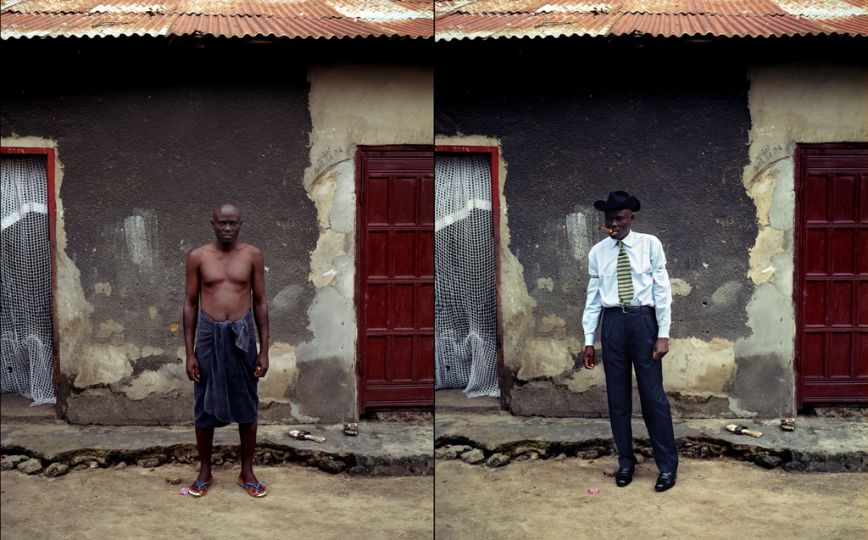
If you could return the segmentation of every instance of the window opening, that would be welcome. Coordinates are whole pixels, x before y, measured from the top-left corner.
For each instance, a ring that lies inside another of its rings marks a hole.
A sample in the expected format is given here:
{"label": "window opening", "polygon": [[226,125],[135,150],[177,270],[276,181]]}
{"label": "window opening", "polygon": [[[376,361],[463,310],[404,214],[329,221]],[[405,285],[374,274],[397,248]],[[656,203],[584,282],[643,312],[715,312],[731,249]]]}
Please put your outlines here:
{"label": "window opening", "polygon": [[0,161],[0,179],[2,183],[2,220],[0,224],[0,239],[2,246],[0,257],[0,338],[2,342],[2,369],[0,373],[0,385],[3,393],[15,393],[31,399],[34,405],[54,403],[51,284],[51,249],[50,245],[47,164],[46,156],[3,155]]}
{"label": "window opening", "polygon": [[496,273],[493,232],[490,157],[483,154],[446,154],[435,154],[435,389],[462,388],[468,397],[499,396],[497,364]]}

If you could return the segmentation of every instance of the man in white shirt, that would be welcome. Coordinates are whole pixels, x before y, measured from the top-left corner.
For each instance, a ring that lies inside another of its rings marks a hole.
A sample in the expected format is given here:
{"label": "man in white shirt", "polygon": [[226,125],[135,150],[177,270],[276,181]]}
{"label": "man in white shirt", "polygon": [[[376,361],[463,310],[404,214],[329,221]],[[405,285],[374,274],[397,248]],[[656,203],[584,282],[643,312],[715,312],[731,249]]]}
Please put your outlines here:
{"label": "man in white shirt", "polygon": [[592,247],[589,254],[589,280],[583,320],[585,339],[583,362],[586,369],[595,369],[595,332],[602,312],[601,340],[610,422],[618,454],[619,468],[615,475],[616,486],[623,487],[631,483],[636,461],[632,446],[631,416],[632,412],[632,379],[631,366],[635,369],[643,416],[650,437],[655,461],[660,472],[654,489],[659,492],[671,488],[676,482],[678,459],[669,403],[664,391],[662,377],[662,358],[669,352],[669,333],[671,322],[671,288],[661,242],[655,236],[631,231],[636,212],[640,209],[639,200],[623,191],[610,192],[606,201],[595,201],[594,208],[605,212],[605,223],[609,236]]}

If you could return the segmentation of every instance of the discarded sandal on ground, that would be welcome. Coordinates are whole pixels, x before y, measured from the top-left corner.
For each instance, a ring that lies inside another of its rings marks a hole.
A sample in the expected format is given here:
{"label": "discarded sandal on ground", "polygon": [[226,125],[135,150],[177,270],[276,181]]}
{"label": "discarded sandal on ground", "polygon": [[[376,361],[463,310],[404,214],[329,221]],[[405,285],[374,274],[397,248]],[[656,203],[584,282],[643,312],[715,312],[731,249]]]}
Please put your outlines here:
{"label": "discarded sandal on ground", "polygon": [[781,418],[780,425],[781,429],[785,431],[795,431],[796,426],[795,425],[795,418]]}
{"label": "discarded sandal on ground", "polygon": [[291,437],[300,440],[309,440],[314,442],[321,443],[325,442],[326,438],[321,436],[312,435],[309,431],[296,430],[292,430],[287,433]]}
{"label": "discarded sandal on ground", "polygon": [[358,423],[348,423],[343,425],[343,433],[348,436],[358,436],[359,432],[358,431]]}
{"label": "discarded sandal on ground", "polygon": [[247,493],[251,496],[257,498],[265,497],[268,493],[267,488],[259,482],[255,483],[249,482],[244,482],[241,476],[237,477],[237,484],[246,490]]}
{"label": "discarded sandal on ground", "polygon": [[737,434],[742,435],[746,435],[757,438],[762,436],[762,432],[751,430],[747,426],[743,425],[730,424],[726,426],[727,431]]}
{"label": "discarded sandal on ground", "polygon": [[197,478],[187,489],[187,495],[194,497],[201,497],[205,495],[209,489],[210,485],[213,481],[213,477],[209,477],[208,481],[204,482],[200,482]]}

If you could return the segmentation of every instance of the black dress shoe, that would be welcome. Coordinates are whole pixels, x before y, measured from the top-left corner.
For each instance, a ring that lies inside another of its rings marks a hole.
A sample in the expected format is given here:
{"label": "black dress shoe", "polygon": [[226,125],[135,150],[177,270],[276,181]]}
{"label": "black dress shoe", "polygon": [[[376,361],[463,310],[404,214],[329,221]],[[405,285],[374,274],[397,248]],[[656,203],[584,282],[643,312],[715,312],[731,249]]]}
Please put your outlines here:
{"label": "black dress shoe", "polygon": [[617,487],[624,487],[631,483],[633,474],[634,472],[634,468],[620,468],[615,474],[615,479]]}
{"label": "black dress shoe", "polygon": [[674,470],[673,472],[664,472],[660,473],[656,482],[655,487],[655,491],[660,492],[666,491],[674,486],[676,482],[677,474]]}

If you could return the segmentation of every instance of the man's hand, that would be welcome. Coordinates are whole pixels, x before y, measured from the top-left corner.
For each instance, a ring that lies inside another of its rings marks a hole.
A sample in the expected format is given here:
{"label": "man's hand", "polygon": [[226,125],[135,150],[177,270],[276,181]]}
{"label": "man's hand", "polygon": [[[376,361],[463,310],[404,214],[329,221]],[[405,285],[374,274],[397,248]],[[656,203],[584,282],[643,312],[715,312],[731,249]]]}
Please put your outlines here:
{"label": "man's hand", "polygon": [[261,353],[257,356],[254,373],[254,377],[259,378],[265,377],[266,374],[269,368],[269,359],[267,353]]}
{"label": "man's hand", "polygon": [[595,350],[593,346],[585,346],[583,355],[583,359],[584,367],[589,370],[594,368],[596,364],[595,359]]}
{"label": "man's hand", "polygon": [[655,343],[653,350],[652,356],[652,360],[657,361],[661,360],[669,351],[669,338],[658,338]]}
{"label": "man's hand", "polygon": [[198,360],[195,354],[187,355],[186,370],[189,380],[194,381],[197,383],[201,382],[200,377],[199,365]]}

